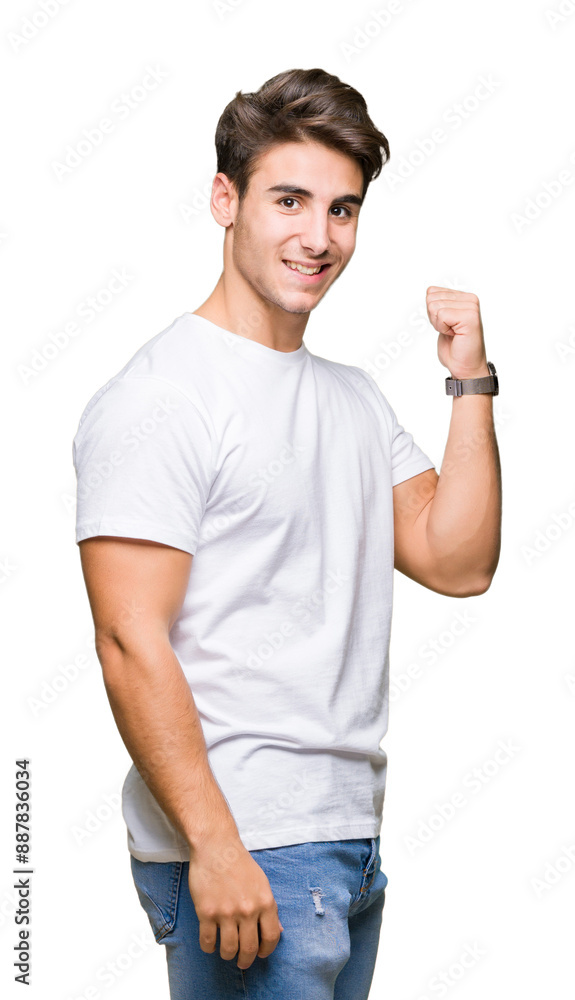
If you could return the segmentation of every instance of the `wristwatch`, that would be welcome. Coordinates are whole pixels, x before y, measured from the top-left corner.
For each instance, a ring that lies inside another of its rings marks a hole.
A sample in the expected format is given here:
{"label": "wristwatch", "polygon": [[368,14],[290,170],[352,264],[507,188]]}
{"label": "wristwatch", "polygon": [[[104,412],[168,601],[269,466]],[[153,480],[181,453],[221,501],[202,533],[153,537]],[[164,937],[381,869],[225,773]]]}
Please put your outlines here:
{"label": "wristwatch", "polygon": [[447,395],[456,396],[481,393],[491,393],[496,396],[499,392],[499,386],[498,379],[495,367],[492,362],[486,362],[491,374],[485,377],[466,379],[446,378],[445,382]]}

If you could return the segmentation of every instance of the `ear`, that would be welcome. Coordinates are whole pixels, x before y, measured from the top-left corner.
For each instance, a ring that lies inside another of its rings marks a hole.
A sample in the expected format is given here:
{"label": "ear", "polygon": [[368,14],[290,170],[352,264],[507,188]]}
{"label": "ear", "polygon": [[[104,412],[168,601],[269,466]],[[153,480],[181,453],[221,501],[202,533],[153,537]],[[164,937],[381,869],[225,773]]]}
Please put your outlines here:
{"label": "ear", "polygon": [[234,184],[229,179],[225,173],[219,172],[215,176],[213,181],[210,208],[213,216],[217,223],[226,228],[236,220],[238,202],[237,193]]}

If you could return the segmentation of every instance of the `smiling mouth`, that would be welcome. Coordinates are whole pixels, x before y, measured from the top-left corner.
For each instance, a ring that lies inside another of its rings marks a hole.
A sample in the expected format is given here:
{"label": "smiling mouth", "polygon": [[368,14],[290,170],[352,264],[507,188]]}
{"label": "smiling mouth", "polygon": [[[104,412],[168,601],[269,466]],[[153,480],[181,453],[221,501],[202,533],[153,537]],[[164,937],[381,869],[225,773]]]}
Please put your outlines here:
{"label": "smiling mouth", "polygon": [[308,267],[304,267],[286,259],[282,261],[287,268],[304,277],[317,279],[331,266],[328,262],[317,266],[317,268]]}

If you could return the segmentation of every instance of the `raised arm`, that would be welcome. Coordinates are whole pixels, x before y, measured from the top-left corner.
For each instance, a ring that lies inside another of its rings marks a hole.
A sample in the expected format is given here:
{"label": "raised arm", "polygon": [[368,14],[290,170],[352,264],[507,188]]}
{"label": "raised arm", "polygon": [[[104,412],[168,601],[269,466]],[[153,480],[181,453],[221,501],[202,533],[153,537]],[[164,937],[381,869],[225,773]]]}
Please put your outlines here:
{"label": "raised arm", "polygon": [[[492,394],[453,396],[449,433],[439,477],[435,469],[429,469],[393,487],[395,543],[395,568],[428,588],[446,595],[465,597],[484,593],[489,587],[498,564],[501,544],[502,492],[500,459],[494,425]],[[489,375],[478,296],[474,294],[430,285],[427,291],[427,309],[430,320],[438,333],[438,357],[455,379],[481,378]]]}
{"label": "raised arm", "polygon": [[256,957],[268,956],[277,945],[282,929],[268,878],[243,845],[231,812],[210,767],[203,732],[192,692],[168,638],[183,604],[193,558],[187,551],[147,540],[99,536],[80,541],[82,567],[95,627],[95,642],[108,698],[118,729],[137,770],[170,820],[185,838],[190,848],[189,886],[200,924],[200,945],[205,952],[214,952],[219,927],[221,957],[230,960],[239,950],[238,967],[248,968]]}

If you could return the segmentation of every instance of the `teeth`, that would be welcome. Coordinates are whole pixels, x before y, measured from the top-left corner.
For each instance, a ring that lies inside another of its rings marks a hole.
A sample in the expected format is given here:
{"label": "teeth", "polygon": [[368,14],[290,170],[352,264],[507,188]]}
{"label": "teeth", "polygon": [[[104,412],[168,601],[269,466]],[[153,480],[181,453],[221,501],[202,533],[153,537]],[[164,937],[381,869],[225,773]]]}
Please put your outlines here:
{"label": "teeth", "polygon": [[307,268],[303,266],[290,261],[286,261],[287,265],[292,269],[296,269],[302,273],[310,275],[318,273],[321,269],[322,264],[316,268]]}

